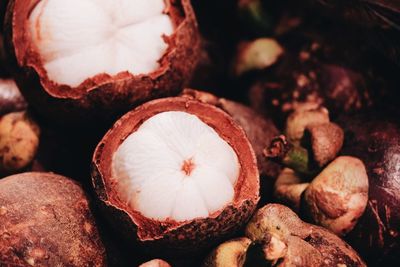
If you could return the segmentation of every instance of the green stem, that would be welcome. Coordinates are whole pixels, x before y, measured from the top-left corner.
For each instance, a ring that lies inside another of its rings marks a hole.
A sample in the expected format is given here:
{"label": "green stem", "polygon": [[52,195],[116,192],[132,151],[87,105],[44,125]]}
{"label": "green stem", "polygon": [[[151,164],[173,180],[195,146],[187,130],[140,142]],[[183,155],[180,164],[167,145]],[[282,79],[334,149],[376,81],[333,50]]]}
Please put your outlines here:
{"label": "green stem", "polygon": [[264,156],[269,159],[271,159],[301,174],[312,175],[316,173],[316,170],[312,168],[310,155],[307,149],[298,145],[290,143],[284,135],[282,135],[273,139],[269,147],[264,150]]}

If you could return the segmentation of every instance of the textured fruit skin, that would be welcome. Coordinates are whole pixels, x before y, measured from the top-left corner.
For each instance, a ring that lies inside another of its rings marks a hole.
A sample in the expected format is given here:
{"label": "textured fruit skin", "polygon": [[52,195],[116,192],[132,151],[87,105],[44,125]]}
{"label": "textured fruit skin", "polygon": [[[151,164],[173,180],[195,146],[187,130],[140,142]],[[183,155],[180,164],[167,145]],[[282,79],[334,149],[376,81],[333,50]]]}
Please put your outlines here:
{"label": "textured fruit skin", "polygon": [[294,212],[285,206],[278,204],[268,204],[257,211],[249,223],[246,228],[246,236],[253,241],[259,241],[266,249],[271,244],[274,251],[272,240],[278,240],[284,244],[283,255],[274,259],[273,266],[277,266],[281,267],[288,266],[330,266],[334,267],[343,266],[366,266],[362,259],[349,245],[334,234],[325,228],[306,223],[299,218]]}
{"label": "textured fruit skin", "polygon": [[387,263],[391,265],[395,263],[400,264],[400,257],[399,253],[400,247],[400,168],[400,127],[398,119],[399,117],[395,115],[393,119],[387,115],[364,114],[356,117],[345,117],[340,119],[339,122],[345,129],[345,142],[343,154],[350,155],[360,158],[366,166],[369,179],[369,201],[365,212],[354,229],[348,237],[349,242],[364,256],[368,263],[381,265]]}
{"label": "textured fruit skin", "polygon": [[[256,158],[252,148],[243,130],[224,112],[216,107],[183,97],[177,97],[151,101],[139,107],[123,116],[104,137],[95,150],[92,163],[92,182],[99,201],[99,205],[107,219],[130,242],[137,242],[148,249],[151,254],[157,252],[169,257],[179,255],[198,254],[227,237],[231,236],[246,223],[255,209],[259,198],[259,175]],[[156,114],[165,111],[183,111],[196,115],[204,122],[214,129],[224,140],[228,142],[237,153],[241,167],[240,175],[236,184],[234,200],[221,210],[210,215],[206,218],[200,218],[189,221],[181,222],[170,220],[162,222],[148,219],[129,208],[126,204],[119,200],[116,191],[113,187],[111,164],[113,155],[123,140],[139,127],[143,121]]]}
{"label": "textured fruit skin", "polygon": [[176,25],[174,34],[165,40],[169,45],[168,49],[160,61],[160,68],[147,75],[132,75],[127,72],[122,72],[114,76],[100,74],[86,80],[80,86],[73,88],[66,86],[61,86],[49,80],[46,72],[41,63],[39,56],[32,48],[28,41],[29,35],[26,20],[30,11],[38,0],[10,0],[5,21],[5,31],[6,47],[17,83],[29,103],[44,117],[60,124],[69,124],[104,122],[110,122],[134,107],[149,100],[162,97],[177,95],[189,80],[196,66],[199,50],[200,42],[195,15],[189,0],[167,1],[166,6],[172,20]]}
{"label": "textured fruit skin", "polygon": [[102,266],[106,266],[105,250],[101,241],[84,192],[78,184],[64,177],[50,173],[25,173],[3,178],[0,183],[0,266]]}

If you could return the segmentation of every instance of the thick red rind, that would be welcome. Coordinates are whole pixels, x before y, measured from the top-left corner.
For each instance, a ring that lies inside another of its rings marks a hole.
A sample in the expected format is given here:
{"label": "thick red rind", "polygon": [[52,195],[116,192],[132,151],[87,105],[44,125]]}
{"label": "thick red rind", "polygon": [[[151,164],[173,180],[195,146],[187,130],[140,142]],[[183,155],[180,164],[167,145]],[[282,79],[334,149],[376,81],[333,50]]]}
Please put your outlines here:
{"label": "thick red rind", "polygon": [[[125,236],[130,239],[137,239],[143,244],[153,247],[159,247],[177,254],[193,250],[199,251],[232,234],[246,223],[256,207],[259,197],[259,174],[255,154],[242,128],[236,124],[229,115],[214,106],[183,97],[177,97],[151,101],[139,107],[121,118],[105,136],[97,147],[93,157],[92,180],[94,187],[106,215]],[[117,191],[113,189],[114,183],[112,176],[112,159],[115,152],[126,137],[136,130],[144,121],[157,114],[166,111],[183,111],[197,116],[211,127],[227,142],[232,146],[238,156],[241,167],[240,175],[236,184],[234,200],[222,210],[207,217],[179,223],[174,221],[159,222],[149,219],[134,211],[117,198]]]}
{"label": "thick red rind", "polygon": [[105,250],[101,240],[93,217],[89,209],[89,204],[84,192],[77,183],[62,176],[50,173],[25,173],[7,177],[0,181],[0,266],[31,266],[32,262],[37,266],[106,266]]}
{"label": "thick red rind", "polygon": [[123,72],[113,76],[105,74],[100,74],[85,81],[79,86],[75,88],[63,85],[62,86],[50,81],[42,64],[38,53],[31,42],[27,19],[32,9],[40,0],[11,0],[7,11],[5,27],[6,43],[17,83],[29,103],[44,116],[56,120],[63,120],[63,123],[72,124],[93,120],[98,121],[109,121],[126,112],[136,106],[149,100],[165,96],[177,95],[189,80],[196,65],[199,51],[200,40],[195,15],[189,0],[169,1],[166,11],[176,25],[174,34],[166,40],[169,46],[165,54],[160,60],[160,68],[149,75],[133,75],[127,72]]}

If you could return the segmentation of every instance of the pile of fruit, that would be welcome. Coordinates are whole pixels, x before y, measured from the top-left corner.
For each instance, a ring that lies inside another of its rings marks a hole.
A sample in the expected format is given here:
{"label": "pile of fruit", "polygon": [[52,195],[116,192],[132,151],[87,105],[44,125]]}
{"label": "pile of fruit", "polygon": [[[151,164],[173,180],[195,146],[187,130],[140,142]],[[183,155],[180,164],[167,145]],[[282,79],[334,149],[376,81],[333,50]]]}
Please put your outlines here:
{"label": "pile of fruit", "polygon": [[398,108],[400,80],[400,4],[395,1],[377,0],[310,0],[304,1],[212,0],[2,0],[0,6],[0,266],[212,266],[216,267],[289,266],[400,266],[400,112]]}

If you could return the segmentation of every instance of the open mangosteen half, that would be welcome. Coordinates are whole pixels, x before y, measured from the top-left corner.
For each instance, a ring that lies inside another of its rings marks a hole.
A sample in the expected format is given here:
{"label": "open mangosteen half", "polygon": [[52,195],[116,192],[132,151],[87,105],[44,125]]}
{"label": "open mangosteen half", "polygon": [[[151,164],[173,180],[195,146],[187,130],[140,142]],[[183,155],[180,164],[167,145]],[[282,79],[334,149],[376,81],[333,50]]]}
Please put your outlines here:
{"label": "open mangosteen half", "polygon": [[169,0],[111,1],[72,0],[68,1],[50,0],[14,0],[9,3],[5,21],[5,32],[8,51],[11,57],[17,83],[30,104],[44,116],[63,124],[70,123],[111,120],[126,112],[136,105],[154,98],[178,94],[190,77],[196,65],[199,42],[196,19],[189,0],[173,1]]}
{"label": "open mangosteen half", "polygon": [[154,252],[161,248],[163,253],[169,256],[185,253],[198,252],[213,245],[222,239],[233,234],[246,223],[254,210],[259,199],[259,173],[255,154],[245,133],[228,114],[214,106],[184,97],[177,97],[150,101],[122,117],[104,137],[96,149],[93,158],[92,180],[104,214],[124,235],[128,239],[137,241]]}

